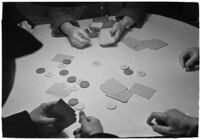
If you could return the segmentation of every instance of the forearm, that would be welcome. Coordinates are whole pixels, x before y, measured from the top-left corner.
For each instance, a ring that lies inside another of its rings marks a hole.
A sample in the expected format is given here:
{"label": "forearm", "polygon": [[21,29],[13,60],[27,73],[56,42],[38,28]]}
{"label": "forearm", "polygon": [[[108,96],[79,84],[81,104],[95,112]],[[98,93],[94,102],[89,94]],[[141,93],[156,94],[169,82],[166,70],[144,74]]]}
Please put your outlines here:
{"label": "forearm", "polygon": [[37,131],[36,126],[31,119],[28,113],[29,112],[24,111],[7,117],[6,118],[2,118],[2,125],[3,133],[3,137],[37,137],[39,136]]}

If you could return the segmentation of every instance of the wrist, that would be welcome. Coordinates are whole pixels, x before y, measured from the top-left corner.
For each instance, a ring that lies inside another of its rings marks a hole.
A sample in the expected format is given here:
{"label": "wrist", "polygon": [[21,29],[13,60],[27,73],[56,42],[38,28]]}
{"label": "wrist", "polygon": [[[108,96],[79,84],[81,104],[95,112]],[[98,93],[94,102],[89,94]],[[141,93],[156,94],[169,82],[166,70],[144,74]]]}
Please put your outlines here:
{"label": "wrist", "polygon": [[124,28],[129,29],[130,27],[131,26],[135,23],[132,18],[128,17],[129,16],[124,16],[122,20],[120,20],[120,23]]}
{"label": "wrist", "polygon": [[198,134],[198,118],[190,117],[189,116],[189,121],[190,119],[188,126],[189,124],[189,129],[187,133],[187,135],[188,137],[195,136],[195,134]]}
{"label": "wrist", "polygon": [[74,29],[74,27],[70,22],[67,22],[63,23],[60,27],[61,31],[65,34],[69,36],[71,35]]}

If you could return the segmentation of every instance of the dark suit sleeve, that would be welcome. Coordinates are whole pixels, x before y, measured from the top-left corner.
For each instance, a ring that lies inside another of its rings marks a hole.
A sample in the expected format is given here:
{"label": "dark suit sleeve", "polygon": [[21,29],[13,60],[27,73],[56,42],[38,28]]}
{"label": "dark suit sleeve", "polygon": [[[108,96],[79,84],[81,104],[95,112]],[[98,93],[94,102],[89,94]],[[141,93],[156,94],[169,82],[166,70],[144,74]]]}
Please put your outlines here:
{"label": "dark suit sleeve", "polygon": [[142,3],[137,3],[131,2],[133,3],[126,3],[125,9],[124,7],[121,12],[116,16],[117,21],[118,20],[124,17],[125,16],[131,17],[135,22],[137,27],[140,28],[143,24],[145,17],[145,5]]}
{"label": "dark suit sleeve", "polygon": [[50,14],[53,18],[51,24],[52,31],[52,35],[55,37],[60,37],[64,36],[64,32],[63,34],[61,30],[60,31],[60,27],[63,23],[68,22],[72,23],[71,24],[75,26],[79,26],[78,22],[76,21],[75,17],[72,16],[72,13],[71,15],[69,10],[69,13],[65,12],[64,12],[61,10],[53,8],[50,8],[49,10]]}
{"label": "dark suit sleeve", "polygon": [[23,112],[15,114],[5,118],[2,118],[2,123],[3,137],[38,137],[38,134],[36,130],[36,126],[32,121],[28,113],[29,112],[24,111]]}
{"label": "dark suit sleeve", "polygon": [[106,133],[99,133],[95,134],[89,137],[92,138],[118,138],[118,136],[112,134]]}

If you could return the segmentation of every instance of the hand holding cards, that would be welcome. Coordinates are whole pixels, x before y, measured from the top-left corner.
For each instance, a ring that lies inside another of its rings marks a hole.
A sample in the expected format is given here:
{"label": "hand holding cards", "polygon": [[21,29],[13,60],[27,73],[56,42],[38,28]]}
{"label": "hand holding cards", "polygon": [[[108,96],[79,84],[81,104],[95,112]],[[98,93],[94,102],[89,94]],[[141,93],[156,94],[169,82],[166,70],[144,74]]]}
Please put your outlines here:
{"label": "hand holding cards", "polygon": [[74,110],[61,99],[56,103],[56,104],[47,111],[48,116],[51,117],[56,117],[57,119],[56,123],[54,123],[54,125],[57,131],[60,131],[69,126],[75,122],[76,122],[76,117],[75,110]]}

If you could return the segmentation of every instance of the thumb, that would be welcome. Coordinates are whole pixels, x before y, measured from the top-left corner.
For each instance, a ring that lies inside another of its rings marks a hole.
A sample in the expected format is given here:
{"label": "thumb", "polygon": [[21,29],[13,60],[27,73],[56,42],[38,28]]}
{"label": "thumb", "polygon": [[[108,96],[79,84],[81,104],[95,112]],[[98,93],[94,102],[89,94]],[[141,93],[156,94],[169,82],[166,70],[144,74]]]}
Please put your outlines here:
{"label": "thumb", "polygon": [[190,67],[189,68],[193,66],[194,66],[195,63],[198,59],[199,58],[195,55],[193,55],[186,63],[186,67]]}
{"label": "thumb", "polygon": [[111,36],[115,35],[115,34],[117,31],[118,29],[117,24],[116,22],[110,30]]}
{"label": "thumb", "polygon": [[43,124],[51,124],[55,122],[56,120],[56,118],[42,117],[40,123]]}
{"label": "thumb", "polygon": [[87,122],[86,116],[84,112],[82,111],[80,111],[79,114],[79,121],[80,123],[84,123]]}

